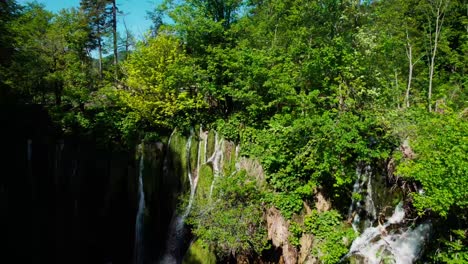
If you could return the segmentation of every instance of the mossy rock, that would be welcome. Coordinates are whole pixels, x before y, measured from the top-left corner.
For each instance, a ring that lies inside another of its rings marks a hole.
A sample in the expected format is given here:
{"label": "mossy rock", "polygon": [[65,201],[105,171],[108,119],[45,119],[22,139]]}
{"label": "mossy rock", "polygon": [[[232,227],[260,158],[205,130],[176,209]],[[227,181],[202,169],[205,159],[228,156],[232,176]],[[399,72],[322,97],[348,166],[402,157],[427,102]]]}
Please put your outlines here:
{"label": "mossy rock", "polygon": [[211,250],[206,246],[205,246],[197,240],[190,246],[182,262],[184,264],[215,264],[216,262],[216,256],[212,250]]}
{"label": "mossy rock", "polygon": [[206,165],[202,165],[199,171],[200,172],[200,176],[199,176],[197,188],[196,195],[197,200],[200,199],[203,201],[209,198],[209,194],[214,175],[211,166],[204,164]]}
{"label": "mossy rock", "polygon": [[207,146],[206,157],[208,158],[212,156],[214,152],[215,148],[216,135],[214,131],[212,130],[211,129],[208,133]]}

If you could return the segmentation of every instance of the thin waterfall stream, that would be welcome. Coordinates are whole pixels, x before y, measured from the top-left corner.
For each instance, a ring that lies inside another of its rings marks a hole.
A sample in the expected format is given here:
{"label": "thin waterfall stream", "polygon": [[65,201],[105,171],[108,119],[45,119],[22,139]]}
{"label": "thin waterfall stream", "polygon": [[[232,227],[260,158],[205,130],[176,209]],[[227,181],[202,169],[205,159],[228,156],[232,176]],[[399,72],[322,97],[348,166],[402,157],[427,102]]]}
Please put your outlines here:
{"label": "thin waterfall stream", "polygon": [[144,243],[143,239],[144,229],[144,220],[145,202],[145,198],[143,184],[144,160],[144,155],[143,144],[140,146],[142,147],[141,152],[139,166],[138,190],[139,200],[138,207],[135,224],[135,232],[134,255],[134,264],[144,264]]}
{"label": "thin waterfall stream", "polygon": [[223,154],[224,140],[220,139],[218,134],[219,133],[215,132],[215,149],[212,155],[206,162],[206,163],[210,163],[212,164],[213,174],[213,179],[210,187],[209,198],[211,199],[215,183],[218,177],[220,177],[221,171],[221,169],[223,166],[224,155]]}

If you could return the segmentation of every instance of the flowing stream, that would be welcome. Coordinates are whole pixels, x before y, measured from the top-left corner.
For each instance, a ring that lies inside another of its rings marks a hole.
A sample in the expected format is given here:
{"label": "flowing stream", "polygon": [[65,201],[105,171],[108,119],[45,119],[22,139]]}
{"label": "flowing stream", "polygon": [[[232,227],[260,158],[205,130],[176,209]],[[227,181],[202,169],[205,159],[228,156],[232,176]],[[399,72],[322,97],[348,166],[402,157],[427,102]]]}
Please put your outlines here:
{"label": "flowing stream", "polygon": [[[363,196],[360,200],[354,198],[349,210],[349,216],[352,217],[352,225],[356,233],[363,232],[353,241],[348,254],[342,259],[351,258],[357,263],[377,264],[381,263],[410,264],[417,260],[421,254],[424,245],[427,240],[431,230],[431,223],[424,223],[409,227],[414,222],[405,220],[405,212],[402,201],[394,209],[393,214],[385,220],[379,218],[376,222],[377,214],[376,206],[373,197],[373,187],[372,180],[374,176],[370,167],[366,166],[363,170],[357,169],[357,179],[354,185],[354,193]],[[381,212],[380,216],[383,217],[385,212]]]}
{"label": "flowing stream", "polygon": [[412,228],[401,226],[404,222],[405,218],[405,214],[402,203],[398,203],[392,216],[382,225],[367,228],[360,236],[353,241],[348,255],[356,256],[356,259],[362,261],[362,263],[377,264],[382,263],[409,264],[417,260],[421,253],[425,242],[430,234],[431,226],[429,223],[424,223]]}
{"label": "flowing stream", "polygon": [[[144,220],[145,202],[145,198],[143,186],[144,157],[144,151],[142,147],[141,152],[139,167],[138,189],[139,199],[138,208],[136,217],[135,228],[134,256],[134,264],[140,264],[144,263],[144,243],[143,238],[144,230]],[[141,146],[143,147],[143,143]]]}

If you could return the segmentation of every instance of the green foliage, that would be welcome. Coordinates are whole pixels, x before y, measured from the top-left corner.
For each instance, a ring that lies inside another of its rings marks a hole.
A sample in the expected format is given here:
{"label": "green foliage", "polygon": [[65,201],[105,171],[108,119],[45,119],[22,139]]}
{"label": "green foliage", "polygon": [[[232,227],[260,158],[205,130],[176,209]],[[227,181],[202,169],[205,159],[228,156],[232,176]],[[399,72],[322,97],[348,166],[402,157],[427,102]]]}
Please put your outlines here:
{"label": "green foliage", "polygon": [[182,263],[185,264],[203,263],[210,264],[216,264],[216,257],[215,255],[209,247],[203,244],[200,240],[196,240],[195,242],[191,244],[188,251],[184,257]]}
{"label": "green foliage", "polygon": [[291,234],[288,239],[291,244],[296,247],[300,246],[300,239],[303,233],[304,232],[302,228],[298,223],[294,222],[290,222],[289,229],[289,231]]}
{"label": "green foliage", "polygon": [[258,189],[254,178],[247,175],[244,170],[232,176],[225,176],[218,178],[211,198],[207,199],[197,199],[195,203],[188,220],[189,224],[193,225],[192,232],[204,243],[214,248],[218,255],[226,256],[232,253],[236,254],[248,254],[253,252],[260,253],[266,246],[266,228],[263,216],[263,208],[261,203],[258,202],[262,200],[262,192]]}
{"label": "green foliage", "polygon": [[314,241],[313,254],[319,258],[322,263],[338,263],[342,256],[348,252],[348,248],[352,241],[357,236],[351,227],[345,225],[340,221],[342,220],[340,214],[334,210],[319,213],[315,210],[309,215],[305,217],[304,224],[304,231],[314,235]]}
{"label": "green foliage", "polygon": [[279,209],[284,217],[291,219],[292,215],[298,213],[302,210],[303,206],[303,201],[301,198],[301,196],[296,193],[276,192],[278,193],[267,193],[266,198],[265,196],[265,201],[273,205]]}
{"label": "green foliage", "polygon": [[268,127],[261,130],[247,129],[243,135],[244,153],[259,158],[267,174],[267,180],[273,190],[279,193],[270,200],[287,216],[300,211],[302,199],[311,199],[315,186],[325,186],[338,200],[342,196],[347,196],[355,175],[356,164],[360,162],[371,162],[389,157],[394,145],[394,140],[390,135],[384,124],[372,115],[365,115],[361,116],[351,113],[339,113],[335,114],[327,112],[320,116],[299,117],[295,119],[290,115],[277,115],[268,122]]}
{"label": "green foliage", "polygon": [[[415,158],[410,158],[402,159],[397,168],[397,173],[409,179],[417,181],[421,183],[424,191],[423,193],[413,193],[414,205],[422,215],[427,209],[433,211],[443,216],[447,216],[451,209],[460,209],[465,210],[468,206],[468,166],[468,159],[466,155],[468,151],[468,123],[465,118],[457,114],[419,114],[418,118],[414,122],[413,127],[414,131],[409,139],[409,144],[415,154]],[[402,158],[401,153],[398,157]]]}
{"label": "green foliage", "polygon": [[136,50],[123,65],[128,89],[117,90],[121,99],[125,104],[129,108],[137,115],[156,126],[163,127],[169,127],[174,124],[173,119],[179,116],[192,120],[190,114],[199,109],[203,109],[204,105],[201,95],[197,91],[197,85],[194,73],[196,69],[189,58],[185,53],[179,41],[173,36],[160,34],[155,38],[149,40],[148,43],[140,43]]}
{"label": "green foliage", "polygon": [[459,264],[468,262],[468,249],[467,230],[463,230],[457,229],[459,230],[452,230],[452,234],[450,236],[450,240],[443,239],[442,242],[443,246],[443,250],[440,250],[434,258],[435,261],[443,263]]}
{"label": "green foliage", "polygon": [[[434,27],[434,1],[409,0],[355,1],[320,0],[226,1],[210,0],[164,1],[155,17],[157,32],[138,44],[132,52],[126,40],[126,60],[121,63],[123,76],[114,75],[115,65],[111,66],[112,57],[97,60],[90,57],[91,50],[106,48],[103,42],[110,30],[108,1],[81,1],[81,10],[71,9],[52,14],[36,3],[19,6],[13,0],[0,1],[0,96],[12,91],[23,103],[43,104],[48,107],[53,118],[63,131],[93,138],[101,145],[131,145],[149,131],[156,138],[164,131],[179,127],[184,130],[197,123],[216,128],[224,137],[242,143],[243,154],[259,159],[265,170],[268,190],[258,190],[249,177],[241,173],[233,177],[220,178],[212,198],[207,191],[214,176],[207,165],[200,170],[209,177],[198,182],[205,191],[197,194],[197,208],[192,219],[195,232],[201,239],[225,254],[229,252],[261,251],[265,240],[260,201],[276,206],[288,218],[301,211],[304,200],[312,200],[314,191],[318,187],[326,191],[336,207],[351,197],[360,200],[359,194],[350,193],[357,163],[369,164],[388,160],[401,139],[407,138],[416,156],[410,160],[399,153],[394,156],[398,162],[397,173],[422,185],[425,193],[413,194],[414,205],[421,214],[430,210],[444,217],[467,209],[467,124],[466,120],[468,47],[466,2],[453,0],[445,13],[435,64],[433,97],[437,102],[437,114],[425,114],[413,109],[427,106],[427,88]],[[344,250],[337,234],[347,237],[347,230],[338,223],[339,216],[333,211],[308,217],[323,224],[317,226],[308,220],[306,229],[318,237],[317,255],[325,262],[333,262]],[[456,243],[467,240],[458,235],[456,239],[447,240],[439,257],[445,261],[463,251]],[[179,134],[172,142],[175,151],[183,150],[186,142]],[[300,233],[299,226],[292,226],[293,244]],[[391,111],[403,105],[413,107],[404,111]],[[185,164],[185,153],[176,153]],[[171,24],[162,20],[166,16],[171,18]],[[108,71],[100,69],[103,61]],[[192,157],[196,148],[194,143],[191,150]],[[233,163],[223,169],[232,170]],[[329,226],[338,228],[333,234]]]}

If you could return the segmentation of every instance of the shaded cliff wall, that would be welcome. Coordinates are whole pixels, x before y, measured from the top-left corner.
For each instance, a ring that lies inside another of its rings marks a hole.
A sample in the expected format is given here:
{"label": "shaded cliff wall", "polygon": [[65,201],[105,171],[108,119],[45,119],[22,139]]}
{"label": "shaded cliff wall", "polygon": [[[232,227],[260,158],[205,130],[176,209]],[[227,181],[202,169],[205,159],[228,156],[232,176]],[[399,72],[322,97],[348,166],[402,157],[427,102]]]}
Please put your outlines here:
{"label": "shaded cliff wall", "polygon": [[1,109],[0,120],[2,127],[0,134],[1,171],[0,178],[0,226],[5,253],[0,258],[21,263],[127,263],[131,260],[136,205],[135,182],[137,169],[133,150],[119,151],[101,147],[91,138],[73,138],[60,135],[49,119],[46,111],[39,106],[24,106],[15,108],[11,107]]}

